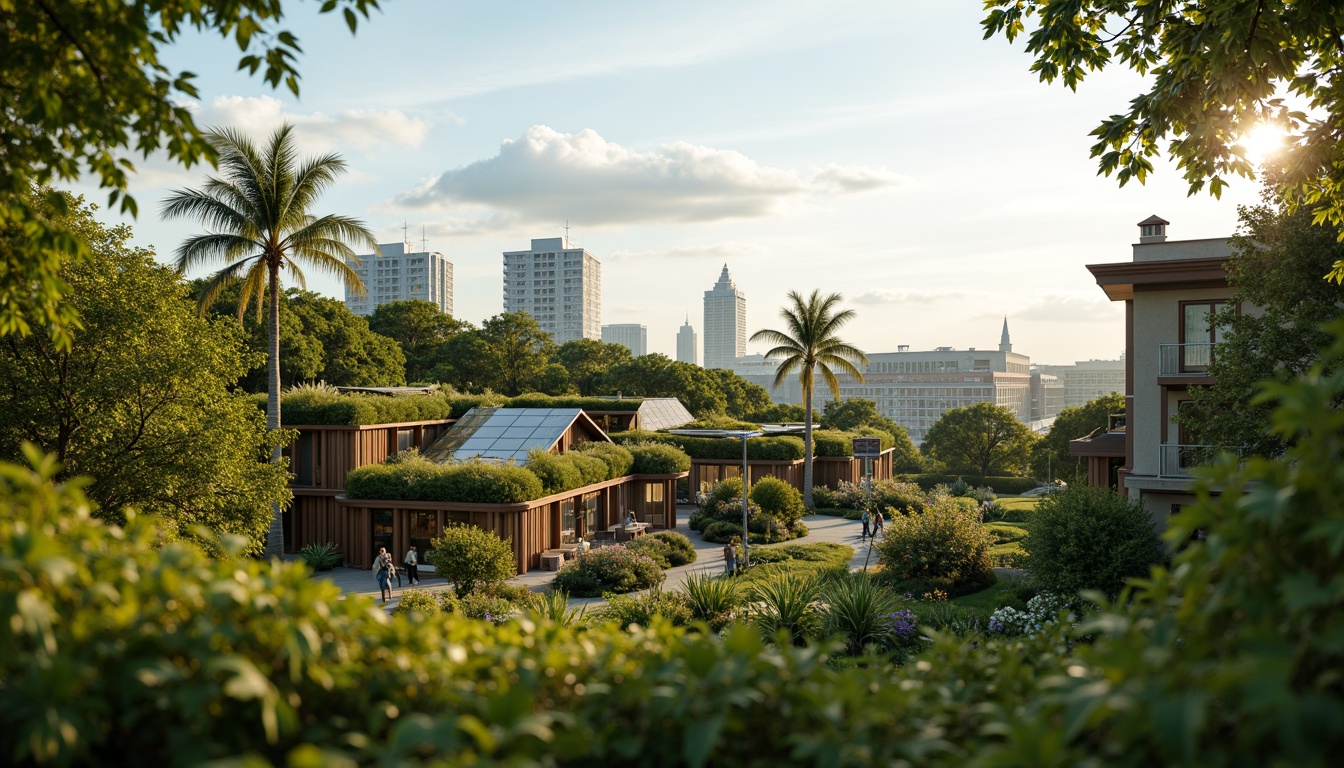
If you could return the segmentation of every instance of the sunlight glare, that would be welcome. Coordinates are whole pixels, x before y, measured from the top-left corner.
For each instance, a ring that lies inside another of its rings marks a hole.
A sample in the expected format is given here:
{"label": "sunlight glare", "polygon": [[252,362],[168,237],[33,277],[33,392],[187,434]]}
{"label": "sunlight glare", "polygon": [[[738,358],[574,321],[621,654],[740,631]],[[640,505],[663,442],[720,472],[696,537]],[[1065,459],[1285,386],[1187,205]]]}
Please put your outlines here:
{"label": "sunlight glare", "polygon": [[1284,147],[1285,139],[1285,131],[1279,126],[1272,123],[1259,123],[1243,136],[1240,143],[1245,150],[1247,159],[1255,166],[1259,166]]}

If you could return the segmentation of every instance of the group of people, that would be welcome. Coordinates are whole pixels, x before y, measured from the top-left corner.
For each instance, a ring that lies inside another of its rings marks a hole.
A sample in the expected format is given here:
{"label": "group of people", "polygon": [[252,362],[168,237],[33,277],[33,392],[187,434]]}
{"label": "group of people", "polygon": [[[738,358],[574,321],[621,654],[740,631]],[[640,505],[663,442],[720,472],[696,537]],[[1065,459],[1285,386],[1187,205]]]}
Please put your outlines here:
{"label": "group of people", "polygon": [[[401,570],[396,567],[390,554],[385,547],[380,547],[372,567],[375,577],[380,589],[380,597],[385,605],[391,597],[391,579],[396,578],[398,588],[402,587],[402,577]],[[418,585],[420,581],[418,573],[418,553],[415,546],[411,546],[403,559],[407,580],[412,585]]]}
{"label": "group of people", "polygon": [[879,511],[872,511],[865,509],[860,518],[863,527],[861,539],[875,539],[879,532],[883,531],[885,521],[883,513]]}
{"label": "group of people", "polygon": [[724,547],[723,551],[725,563],[725,574],[730,575],[735,574],[741,555],[739,544],[740,540],[734,536]]}

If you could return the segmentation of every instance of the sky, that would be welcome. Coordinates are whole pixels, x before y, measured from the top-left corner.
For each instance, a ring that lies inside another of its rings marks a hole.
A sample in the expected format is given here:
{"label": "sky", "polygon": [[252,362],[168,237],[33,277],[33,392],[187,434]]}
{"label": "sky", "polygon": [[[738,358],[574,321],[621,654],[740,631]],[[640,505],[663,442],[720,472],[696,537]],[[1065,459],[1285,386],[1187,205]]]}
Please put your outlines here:
{"label": "sky", "polygon": [[[1144,85],[1138,75],[1118,69],[1092,75],[1075,91],[1039,82],[1021,43],[982,39],[980,2],[738,0],[675,3],[390,0],[352,35],[336,14],[318,15],[313,4],[286,3],[286,23],[302,44],[300,98],[236,71],[239,52],[231,41],[191,35],[164,52],[166,65],[197,73],[199,124],[236,127],[260,140],[284,120],[294,124],[304,153],[340,152],[350,169],[314,210],[362,217],[381,242],[423,242],[454,262],[456,316],[477,323],[502,311],[502,252],[530,248],[530,239],[564,236],[602,262],[602,323],[646,324],[650,351],[675,356],[675,333],[686,318],[702,333],[703,299],[725,265],[747,298],[748,331],[778,327],[788,292],[838,292],[858,316],[841,335],[865,352],[996,346],[1006,316],[1015,350],[1042,364],[1117,358],[1123,349],[1123,305],[1108,302],[1085,265],[1130,260],[1139,221],[1155,213],[1168,220],[1171,239],[1223,237],[1236,231],[1238,206],[1258,202],[1259,184],[1238,178],[1220,198],[1189,196],[1175,167],[1163,160],[1145,186],[1098,176],[1088,134],[1105,116],[1122,111]],[[158,205],[171,189],[201,185],[207,170],[181,168],[158,156],[140,160],[130,188],[141,206],[134,239],[165,260],[199,225],[159,220]],[[309,274],[308,288],[342,298],[335,279]]]}

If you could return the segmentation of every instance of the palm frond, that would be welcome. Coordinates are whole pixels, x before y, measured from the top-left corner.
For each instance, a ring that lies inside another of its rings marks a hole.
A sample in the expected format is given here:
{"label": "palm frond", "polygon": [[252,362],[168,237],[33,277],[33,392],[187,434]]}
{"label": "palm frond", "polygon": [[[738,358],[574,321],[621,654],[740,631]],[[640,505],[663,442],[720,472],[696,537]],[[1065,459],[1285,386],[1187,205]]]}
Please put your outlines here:
{"label": "palm frond", "polygon": [[244,259],[229,265],[220,270],[205,283],[198,298],[198,312],[203,316],[208,309],[218,298],[223,289],[238,280],[238,275],[249,267],[251,260]]}
{"label": "palm frond", "polygon": [[265,301],[263,301],[269,276],[266,261],[259,259],[254,261],[252,267],[245,276],[241,288],[237,315],[240,324],[247,309],[254,299],[256,300],[256,318],[258,323],[262,322]]}
{"label": "palm frond", "polygon": [[231,234],[204,234],[190,237],[175,251],[175,266],[179,273],[184,273],[188,270],[201,264],[222,260],[247,260],[243,255],[252,250],[260,251],[258,244],[247,238]]}

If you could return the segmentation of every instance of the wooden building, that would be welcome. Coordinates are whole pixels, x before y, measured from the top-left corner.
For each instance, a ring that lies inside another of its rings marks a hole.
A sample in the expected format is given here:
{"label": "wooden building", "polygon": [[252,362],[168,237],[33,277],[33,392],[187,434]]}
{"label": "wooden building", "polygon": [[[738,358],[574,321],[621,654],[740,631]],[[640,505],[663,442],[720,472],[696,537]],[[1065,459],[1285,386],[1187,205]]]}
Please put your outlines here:
{"label": "wooden building", "polygon": [[[844,457],[813,457],[813,485],[837,488],[840,482],[859,483],[863,478],[864,460],[848,456]],[[742,460],[710,459],[693,458],[689,474],[689,487],[694,491],[708,493],[714,484],[722,480],[742,476]],[[750,484],[764,477],[772,476],[788,482],[802,492],[804,477],[804,459],[788,460],[751,460],[747,462]],[[879,458],[872,460],[872,480],[890,480],[893,476],[894,448],[882,452]]]}

